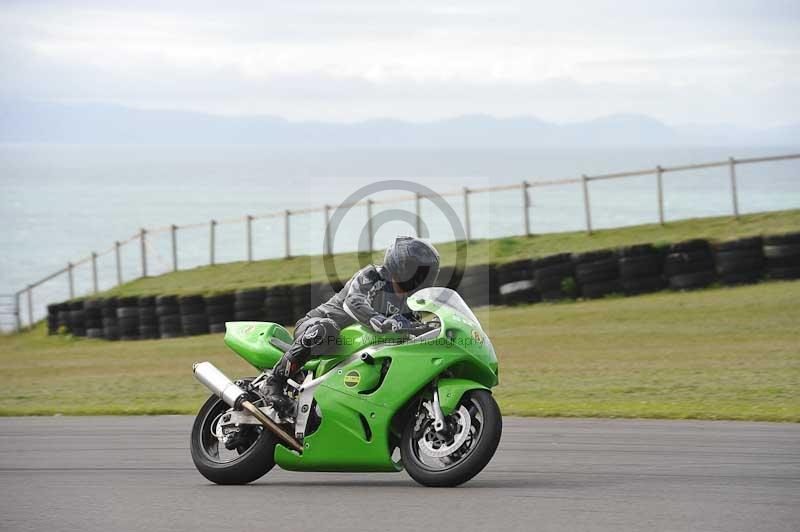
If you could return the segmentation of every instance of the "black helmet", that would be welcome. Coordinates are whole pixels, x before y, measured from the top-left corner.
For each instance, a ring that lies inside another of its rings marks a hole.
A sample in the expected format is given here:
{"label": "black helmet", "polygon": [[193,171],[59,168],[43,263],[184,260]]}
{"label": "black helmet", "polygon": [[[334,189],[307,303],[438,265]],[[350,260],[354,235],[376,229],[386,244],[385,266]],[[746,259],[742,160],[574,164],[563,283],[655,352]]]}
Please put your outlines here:
{"label": "black helmet", "polygon": [[392,279],[406,292],[411,292],[432,286],[439,272],[439,254],[431,244],[416,238],[404,236],[396,238],[395,242],[387,249],[384,260],[384,265],[392,275]]}

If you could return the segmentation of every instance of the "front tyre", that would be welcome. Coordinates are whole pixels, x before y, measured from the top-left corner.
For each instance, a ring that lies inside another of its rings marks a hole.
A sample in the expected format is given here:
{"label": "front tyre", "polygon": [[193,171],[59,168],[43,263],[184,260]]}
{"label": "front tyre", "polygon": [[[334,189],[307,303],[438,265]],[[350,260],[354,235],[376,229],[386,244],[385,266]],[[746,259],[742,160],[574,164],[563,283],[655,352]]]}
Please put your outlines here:
{"label": "front tyre", "polygon": [[434,432],[433,421],[426,409],[422,409],[409,419],[401,437],[401,453],[405,469],[414,480],[423,485],[433,487],[453,487],[468,481],[480,472],[492,458],[500,441],[502,430],[502,419],[499,408],[490,393],[484,390],[472,390],[464,395],[450,416],[446,416],[446,422],[450,430],[445,434]]}
{"label": "front tyre", "polygon": [[264,475],[274,467],[274,450],[276,442],[271,432],[260,426],[248,425],[241,426],[241,432],[235,435],[236,439],[229,450],[216,436],[220,419],[229,409],[228,405],[216,396],[211,396],[201,408],[195,419],[192,431],[190,444],[192,459],[198,471],[207,479],[217,484],[230,485],[246,484],[256,480]]}

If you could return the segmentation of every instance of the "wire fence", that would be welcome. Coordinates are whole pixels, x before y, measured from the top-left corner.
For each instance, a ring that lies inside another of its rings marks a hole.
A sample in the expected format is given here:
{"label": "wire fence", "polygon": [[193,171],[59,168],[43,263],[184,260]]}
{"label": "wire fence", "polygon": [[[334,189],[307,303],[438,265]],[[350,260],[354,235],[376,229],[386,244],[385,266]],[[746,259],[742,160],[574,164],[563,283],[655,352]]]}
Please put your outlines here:
{"label": "wire fence", "polygon": [[[98,260],[105,257],[113,257],[115,277],[112,287],[148,275],[149,261],[156,260],[168,271],[179,271],[179,237],[182,232],[195,229],[207,231],[208,245],[208,265],[219,264],[217,234],[219,226],[243,225],[245,248],[242,252],[242,260],[253,262],[254,223],[261,220],[281,221],[283,233],[283,256],[292,257],[292,227],[300,218],[321,213],[320,223],[324,232],[323,253],[328,254],[334,253],[329,227],[332,212],[338,208],[364,207],[367,221],[367,248],[373,251],[375,232],[372,226],[372,211],[374,206],[407,202],[414,204],[417,235],[422,234],[422,203],[428,196],[418,194],[376,199],[369,198],[350,204],[329,205],[227,218],[200,223],[144,228],[100,251],[92,253],[9,295],[0,296],[0,318],[12,316],[13,326],[18,332],[25,326],[32,326],[39,317],[34,309],[34,289],[65,275],[69,298],[100,291]],[[586,232],[591,234],[593,230],[591,195],[591,183],[644,176],[655,176],[656,192],[654,202],[659,224],[665,224],[664,174],[727,167],[729,182],[730,210],[732,216],[737,219],[740,213],[737,180],[737,166],[742,165],[800,159],[800,153],[776,156],[747,158],[673,166],[657,166],[644,169],[563,179],[528,181],[498,186],[464,187],[459,191],[436,193],[438,197],[460,199],[462,222],[467,240],[473,239],[473,222],[471,217],[470,198],[476,195],[503,192],[519,191],[520,229],[516,234],[531,235],[532,190],[536,188],[579,184]],[[138,252],[139,277],[124,279],[122,253],[125,246]],[[75,282],[75,269],[84,265],[90,266],[91,286],[88,293],[78,294]],[[168,235],[170,255],[164,258],[152,244],[153,236]]]}

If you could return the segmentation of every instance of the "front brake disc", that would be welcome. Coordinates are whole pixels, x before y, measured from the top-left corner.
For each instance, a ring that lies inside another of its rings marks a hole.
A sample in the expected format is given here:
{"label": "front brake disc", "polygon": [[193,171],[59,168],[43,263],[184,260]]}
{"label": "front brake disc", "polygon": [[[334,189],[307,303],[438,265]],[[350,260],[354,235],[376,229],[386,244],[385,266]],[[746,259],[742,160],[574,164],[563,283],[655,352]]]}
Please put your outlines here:
{"label": "front brake disc", "polygon": [[[440,458],[448,456],[456,451],[462,446],[469,436],[471,427],[471,417],[468,410],[463,405],[452,415],[457,416],[457,424],[459,429],[455,434],[452,442],[444,444],[438,447],[434,447],[433,442],[426,439],[425,436],[418,440],[418,444],[423,454],[433,458]],[[433,430],[430,426],[428,431]]]}

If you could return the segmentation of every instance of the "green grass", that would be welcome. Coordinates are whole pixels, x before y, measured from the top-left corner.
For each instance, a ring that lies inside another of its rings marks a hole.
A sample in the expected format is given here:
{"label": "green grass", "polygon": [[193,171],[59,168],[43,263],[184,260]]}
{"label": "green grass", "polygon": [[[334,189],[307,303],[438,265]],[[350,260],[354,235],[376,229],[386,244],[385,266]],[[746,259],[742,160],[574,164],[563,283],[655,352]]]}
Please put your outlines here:
{"label": "green grass", "polygon": [[[586,302],[482,309],[478,314],[493,340],[501,362],[501,385],[494,391],[506,415],[732,419],[800,422],[800,282],[776,282],[737,288],[717,288],[689,293],[669,293]],[[253,374],[249,367],[224,346],[220,335],[168,340],[111,343],[105,341],[46,336],[41,325],[32,332],[0,338],[0,364],[4,386],[0,390],[0,415],[194,413],[208,392],[192,378],[191,363],[209,359],[232,377]]]}
{"label": "green grass", "polygon": [[[539,257],[562,252],[580,252],[640,243],[668,243],[693,238],[706,238],[714,240],[727,240],[749,235],[772,234],[800,230],[800,209],[742,216],[738,221],[730,217],[701,218],[667,223],[664,227],[656,224],[596,231],[592,236],[582,232],[555,233],[525,237],[513,237],[491,240],[478,240],[470,242],[467,248],[467,260],[469,264],[500,263],[522,258]],[[290,259],[278,259],[253,262],[239,262],[201,267],[133,281],[113,289],[101,295],[130,295],[212,293],[229,291],[240,288],[319,281],[326,279],[323,262],[319,256],[301,256]],[[338,254],[334,262],[341,277],[347,277],[360,268],[358,253]],[[444,265],[454,265],[457,250],[465,243],[437,243]],[[377,252],[362,259],[373,262],[382,260],[382,252]]]}

